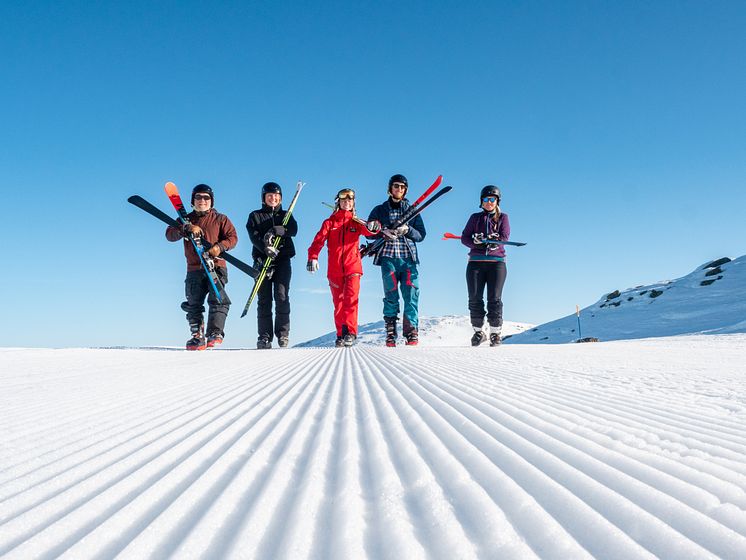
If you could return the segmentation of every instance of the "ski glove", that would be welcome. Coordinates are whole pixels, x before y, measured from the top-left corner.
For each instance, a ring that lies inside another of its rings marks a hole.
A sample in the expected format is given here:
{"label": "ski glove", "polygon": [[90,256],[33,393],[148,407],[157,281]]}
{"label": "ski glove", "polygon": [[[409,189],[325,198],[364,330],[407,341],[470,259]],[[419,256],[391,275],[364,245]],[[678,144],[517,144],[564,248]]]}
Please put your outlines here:
{"label": "ski glove", "polygon": [[215,244],[207,251],[210,256],[214,258],[218,257],[221,254],[222,250],[221,246],[219,244]]}
{"label": "ski glove", "polygon": [[196,225],[189,223],[185,223],[182,228],[182,232],[185,237],[191,235],[197,237],[202,236],[202,231],[200,227]]}
{"label": "ski glove", "polygon": [[271,245],[266,245],[264,250],[266,255],[271,258],[273,259],[277,257],[279,253],[279,250]]}
{"label": "ski glove", "polygon": [[278,237],[284,237],[286,234],[286,229],[284,226],[280,225],[274,225],[272,229],[273,234]]}
{"label": "ski glove", "polygon": [[481,245],[485,243],[485,238],[483,233],[474,233],[472,236],[472,240],[475,245]]}
{"label": "ski glove", "polygon": [[499,233],[494,232],[489,234],[488,233],[487,238],[489,240],[499,240],[500,238]]}
{"label": "ski glove", "polygon": [[381,223],[377,220],[371,220],[366,223],[366,227],[370,233],[376,233],[381,230]]}
{"label": "ski glove", "polygon": [[307,271],[312,274],[316,272],[319,268],[318,260],[316,259],[311,259],[307,261]]}
{"label": "ski glove", "polygon": [[409,226],[407,224],[403,224],[395,229],[394,231],[396,234],[398,238],[407,234],[409,230]]}

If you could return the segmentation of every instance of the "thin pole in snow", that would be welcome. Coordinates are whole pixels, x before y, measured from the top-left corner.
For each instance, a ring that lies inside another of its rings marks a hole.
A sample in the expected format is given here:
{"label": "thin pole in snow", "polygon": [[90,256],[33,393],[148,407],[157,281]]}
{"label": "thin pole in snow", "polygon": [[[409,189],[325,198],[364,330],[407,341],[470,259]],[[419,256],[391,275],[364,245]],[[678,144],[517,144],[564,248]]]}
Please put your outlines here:
{"label": "thin pole in snow", "polygon": [[582,339],[581,325],[580,316],[580,309],[578,305],[576,303],[576,313],[578,325],[578,339]]}

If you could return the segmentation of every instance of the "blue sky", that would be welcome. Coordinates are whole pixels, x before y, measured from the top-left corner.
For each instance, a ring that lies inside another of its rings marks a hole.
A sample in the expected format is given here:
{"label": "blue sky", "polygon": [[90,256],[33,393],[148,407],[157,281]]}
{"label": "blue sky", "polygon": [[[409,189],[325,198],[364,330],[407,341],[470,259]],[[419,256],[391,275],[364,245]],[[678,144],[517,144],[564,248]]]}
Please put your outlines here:
{"label": "blue sky", "polygon": [[[3,3],[0,7],[1,120],[0,165],[7,225],[1,290],[7,295],[2,345],[33,346],[182,344],[188,334],[182,311],[184,262],[180,245],[166,243],[160,223],[125,202],[128,195],[139,194],[168,211],[162,184],[172,180],[185,192],[201,181],[216,189],[216,207],[232,219],[241,236],[234,255],[249,261],[250,247],[244,225],[249,212],[258,206],[260,185],[275,179],[290,193],[299,178],[308,183],[297,208],[299,256],[294,261],[291,344],[333,329],[331,301],[323,272],[311,277],[305,270],[305,250],[328,211],[322,206],[342,185],[356,188],[361,215],[383,200],[388,176],[404,172],[415,197],[440,174],[455,190],[423,215],[430,234],[421,247],[421,315],[466,314],[465,249],[457,242],[439,240],[444,231],[458,232],[476,207],[479,189],[488,182],[500,185],[515,239],[529,244],[509,252],[505,320],[541,323],[565,315],[610,291],[683,275],[710,258],[745,254],[746,131],[746,4],[739,2],[255,2]],[[253,345],[257,334],[254,310],[243,320],[238,316],[251,287],[247,277],[231,269],[228,290],[235,303],[226,329],[228,345]],[[361,323],[381,319],[380,270],[367,260],[361,295]]]}

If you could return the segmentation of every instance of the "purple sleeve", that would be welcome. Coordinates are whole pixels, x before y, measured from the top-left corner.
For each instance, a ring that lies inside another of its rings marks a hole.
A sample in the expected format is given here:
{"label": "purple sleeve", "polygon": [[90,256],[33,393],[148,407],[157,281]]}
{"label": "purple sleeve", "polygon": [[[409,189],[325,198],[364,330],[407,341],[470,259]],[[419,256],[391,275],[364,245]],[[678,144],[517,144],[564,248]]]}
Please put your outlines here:
{"label": "purple sleeve", "polygon": [[507,214],[502,214],[501,217],[499,226],[498,231],[500,239],[504,241],[508,241],[510,236],[510,226],[508,216]]}
{"label": "purple sleeve", "polygon": [[475,227],[476,219],[472,214],[467,222],[462,232],[461,239],[461,243],[466,246],[470,249],[475,249],[475,244],[473,243],[472,236],[475,232]]}

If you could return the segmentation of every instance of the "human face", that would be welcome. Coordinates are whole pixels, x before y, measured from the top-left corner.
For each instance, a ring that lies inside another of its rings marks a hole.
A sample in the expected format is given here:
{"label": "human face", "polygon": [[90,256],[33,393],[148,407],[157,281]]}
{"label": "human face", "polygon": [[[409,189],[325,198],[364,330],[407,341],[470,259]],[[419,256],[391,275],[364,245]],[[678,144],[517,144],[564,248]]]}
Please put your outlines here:
{"label": "human face", "polygon": [[349,198],[340,198],[339,201],[339,208],[346,211],[351,211],[354,207],[354,198],[347,197]]}
{"label": "human face", "polygon": [[391,184],[390,191],[391,197],[397,200],[401,200],[404,196],[408,187],[404,183],[396,182]]}
{"label": "human face", "polygon": [[275,208],[280,205],[282,198],[281,194],[277,193],[265,193],[265,204],[271,208]]}
{"label": "human face", "polygon": [[491,212],[495,210],[497,206],[497,198],[494,196],[487,196],[482,199],[482,203],[481,205],[484,210]]}
{"label": "human face", "polygon": [[202,212],[209,210],[211,207],[211,200],[209,194],[205,193],[196,193],[194,196],[194,205],[195,210]]}

